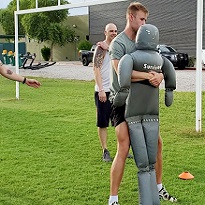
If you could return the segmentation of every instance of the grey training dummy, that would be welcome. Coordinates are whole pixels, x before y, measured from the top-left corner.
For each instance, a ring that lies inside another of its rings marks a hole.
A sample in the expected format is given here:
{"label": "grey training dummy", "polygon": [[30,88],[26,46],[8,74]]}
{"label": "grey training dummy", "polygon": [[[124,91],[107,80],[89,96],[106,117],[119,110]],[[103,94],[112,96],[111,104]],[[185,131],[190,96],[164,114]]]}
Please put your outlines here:
{"label": "grey training dummy", "polygon": [[150,24],[144,24],[139,29],[136,38],[136,46],[137,50],[133,53],[124,55],[122,59],[120,60],[118,69],[119,73],[118,77],[120,88],[119,92],[117,93],[113,102],[115,106],[123,106],[126,102],[125,118],[128,125],[132,150],[134,155],[135,162],[138,168],[139,199],[140,199],[139,205],[158,205],[160,204],[156,181],[155,167],[158,145],[159,123],[159,89],[151,85],[148,80],[135,82],[131,83],[131,75],[133,70],[145,72],[153,71],[162,73],[164,74],[165,88],[165,103],[167,107],[171,105],[173,101],[173,90],[176,89],[176,77],[174,68],[171,62],[167,59],[159,55],[157,49],[157,45],[159,41],[159,33],[157,28]]}

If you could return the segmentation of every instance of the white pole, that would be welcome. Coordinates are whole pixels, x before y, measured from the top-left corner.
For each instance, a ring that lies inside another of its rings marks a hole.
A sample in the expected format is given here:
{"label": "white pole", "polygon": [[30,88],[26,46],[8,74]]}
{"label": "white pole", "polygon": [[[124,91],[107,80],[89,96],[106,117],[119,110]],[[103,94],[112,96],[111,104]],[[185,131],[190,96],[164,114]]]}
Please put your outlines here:
{"label": "white pole", "polygon": [[61,5],[60,0],[58,0],[58,6],[60,6]]}
{"label": "white pole", "polygon": [[36,8],[38,8],[38,0],[36,0]]}
{"label": "white pole", "polygon": [[201,132],[201,119],[202,105],[201,107],[202,101],[202,41],[203,23],[203,0],[197,0],[197,35],[196,43],[197,41],[196,50],[196,130],[197,132]]}
{"label": "white pole", "polygon": [[[19,74],[19,59],[18,55],[19,57],[18,41],[18,16],[16,12],[14,13],[15,27],[15,62],[16,74]],[[19,99],[19,82],[16,82],[16,99]]]}
{"label": "white pole", "polygon": [[19,11],[19,0],[17,0],[17,11]]}

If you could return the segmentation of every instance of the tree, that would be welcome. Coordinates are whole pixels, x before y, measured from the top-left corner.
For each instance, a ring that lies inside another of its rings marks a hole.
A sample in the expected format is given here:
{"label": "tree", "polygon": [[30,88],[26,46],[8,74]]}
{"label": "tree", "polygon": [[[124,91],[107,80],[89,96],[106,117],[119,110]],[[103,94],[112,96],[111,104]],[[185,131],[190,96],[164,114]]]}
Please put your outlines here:
{"label": "tree", "polygon": [[90,50],[92,46],[92,45],[89,41],[85,40],[81,41],[80,41],[78,45],[78,50]]}
{"label": "tree", "polygon": [[12,14],[12,11],[7,9],[1,9],[0,12],[0,22],[3,29],[5,33],[5,34],[10,35],[14,35],[15,32],[14,27],[14,18]]}
{"label": "tree", "polygon": [[[51,50],[51,60],[53,60],[53,48],[55,44],[62,46],[66,43],[75,41],[74,40],[75,32],[71,27],[65,26],[64,27],[63,22],[67,17],[68,13],[67,10],[61,10],[57,11],[52,11],[48,12],[36,13],[25,15],[23,16],[22,21],[23,26],[28,36],[41,42],[45,42],[46,41],[50,42]],[[40,0],[39,3],[39,7],[52,6],[57,5],[57,0]],[[31,8],[35,6],[35,2],[33,0],[31,3]],[[67,1],[62,1],[61,4],[69,3]]]}
{"label": "tree", "polygon": [[[15,33],[14,15],[14,11],[16,11],[16,0],[12,0],[14,1],[11,1],[7,7],[8,8],[2,9],[0,11],[0,23],[2,27],[5,32],[5,34],[10,35],[14,35]],[[21,9],[26,9],[30,8],[27,6],[30,5],[30,0],[21,0],[20,6],[21,4]],[[22,16],[21,14],[19,17],[19,34],[21,35],[25,35],[25,31],[23,27],[21,22]]]}
{"label": "tree", "polygon": [[[51,47],[51,60],[53,60],[53,48],[55,44],[62,46],[69,42],[74,42],[75,32],[71,27],[65,26],[63,24],[64,20],[67,18],[68,12],[67,10],[56,10],[58,11],[43,12],[39,13],[35,13],[22,15],[22,16],[19,22],[19,26],[22,26],[22,32],[24,32],[27,36],[40,42],[49,42]],[[20,0],[20,8],[22,9],[35,8],[35,1],[31,0]],[[58,0],[39,0],[38,3],[39,8],[42,7],[52,6],[56,6],[58,2]],[[9,16],[11,15],[14,19],[13,14],[9,13],[8,9],[13,12],[16,8],[16,0],[13,0],[9,5],[7,9],[6,10],[4,16]],[[61,4],[67,4],[68,2],[64,0],[61,0]],[[7,24],[7,28],[3,28],[11,31],[12,29]],[[14,34],[14,29],[13,32]]]}

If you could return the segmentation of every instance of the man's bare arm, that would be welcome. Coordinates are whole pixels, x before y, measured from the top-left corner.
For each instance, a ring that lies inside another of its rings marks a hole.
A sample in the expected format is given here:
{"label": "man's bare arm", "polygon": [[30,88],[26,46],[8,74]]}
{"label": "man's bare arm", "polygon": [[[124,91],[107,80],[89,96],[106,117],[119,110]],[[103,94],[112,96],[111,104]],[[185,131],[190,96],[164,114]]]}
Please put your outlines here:
{"label": "man's bare arm", "polygon": [[119,60],[115,59],[110,62],[112,62],[112,66],[117,74],[118,76],[118,68]]}
{"label": "man's bare arm", "polygon": [[150,79],[149,80],[150,84],[154,86],[155,87],[159,87],[161,82],[163,81],[164,77],[163,73],[159,73],[152,71],[153,72],[149,72],[154,76]]}
{"label": "man's bare arm", "polygon": [[97,43],[97,47],[98,46],[104,49],[105,50],[109,50],[109,46],[105,41],[101,41]]}
{"label": "man's bare arm", "polygon": [[27,85],[35,88],[39,88],[41,84],[41,83],[34,79],[30,79],[22,76],[13,72],[13,71],[9,69],[0,61],[0,75],[1,75],[6,78],[14,81],[22,82],[23,84],[27,84]]}
{"label": "man's bare arm", "polygon": [[104,57],[105,52],[101,47],[97,46],[96,49],[95,53],[94,51],[93,61],[94,65],[94,70],[96,68],[101,69]]}
{"label": "man's bare arm", "polygon": [[94,71],[95,81],[98,87],[99,91],[99,100],[103,102],[105,102],[107,99],[106,94],[103,88],[102,81],[101,73],[100,71],[102,67],[103,62],[106,50],[105,52],[101,47],[97,46],[96,51],[95,51],[93,59],[94,67],[93,66]]}

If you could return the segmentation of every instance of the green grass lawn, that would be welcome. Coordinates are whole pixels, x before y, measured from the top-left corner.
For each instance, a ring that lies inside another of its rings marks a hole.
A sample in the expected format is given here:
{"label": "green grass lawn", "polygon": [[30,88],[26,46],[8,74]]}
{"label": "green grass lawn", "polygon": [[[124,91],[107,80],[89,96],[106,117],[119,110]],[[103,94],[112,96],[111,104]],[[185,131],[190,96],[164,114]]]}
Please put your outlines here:
{"label": "green grass lawn", "polygon": [[[15,83],[0,77],[0,127],[1,131],[0,144],[0,205],[107,205],[109,194],[109,174],[111,163],[101,162],[101,149],[97,134],[97,129],[95,125],[95,109],[93,93],[94,82],[47,79],[38,78],[42,83],[41,89],[34,89],[20,84],[20,100],[15,100]],[[160,91],[160,104],[161,133],[163,140],[163,156],[164,160],[163,177],[163,182],[169,192],[177,197],[179,205],[205,205],[205,199],[204,193],[205,187],[205,167],[204,163],[205,155],[205,107],[205,97],[203,92],[202,133],[195,133],[195,92],[175,92],[174,105],[167,109],[164,104],[164,91]],[[120,204],[125,205],[138,204],[137,170],[133,159],[127,159],[125,171],[119,194]],[[108,145],[113,158],[116,151],[116,139],[113,127],[110,127]],[[184,171],[188,171],[196,177],[192,180],[180,180],[177,176]],[[172,204],[169,202],[162,202],[163,205]]]}

